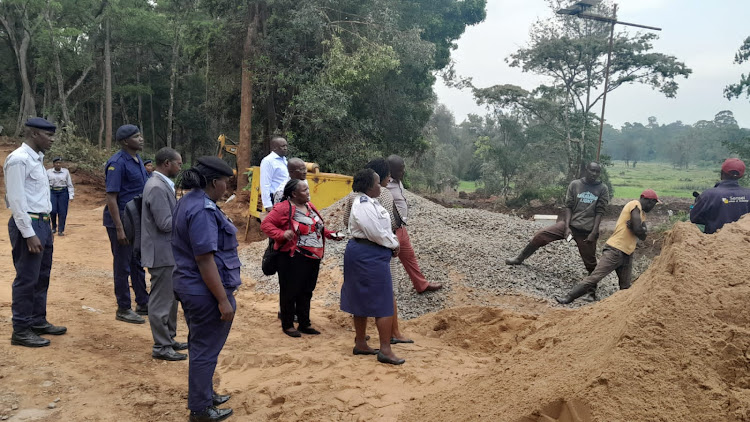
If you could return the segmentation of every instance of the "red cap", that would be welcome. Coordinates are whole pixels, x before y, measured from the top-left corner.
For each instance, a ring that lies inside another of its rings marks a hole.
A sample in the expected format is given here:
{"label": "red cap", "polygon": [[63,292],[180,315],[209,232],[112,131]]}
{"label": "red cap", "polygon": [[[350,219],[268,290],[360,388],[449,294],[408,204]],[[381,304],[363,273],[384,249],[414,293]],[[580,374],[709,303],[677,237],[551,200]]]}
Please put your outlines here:
{"label": "red cap", "polygon": [[640,197],[643,198],[650,199],[654,199],[658,201],[656,202],[660,202],[657,195],[655,191],[651,189],[646,189],[641,193]]}
{"label": "red cap", "polygon": [[[728,158],[722,165],[721,170],[723,173],[739,178],[743,177],[745,170],[745,165],[743,161],[739,159],[735,158]],[[732,174],[732,172],[736,172],[738,174]]]}

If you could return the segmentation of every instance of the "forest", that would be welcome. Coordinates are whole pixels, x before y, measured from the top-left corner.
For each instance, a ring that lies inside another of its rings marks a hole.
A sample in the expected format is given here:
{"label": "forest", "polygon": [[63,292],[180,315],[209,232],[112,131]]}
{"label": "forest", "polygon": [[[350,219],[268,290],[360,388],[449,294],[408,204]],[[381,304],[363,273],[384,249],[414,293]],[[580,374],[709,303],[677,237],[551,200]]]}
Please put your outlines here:
{"label": "forest", "polygon": [[[116,146],[111,138],[119,124],[132,123],[141,127],[147,142],[146,156],[166,145],[180,150],[188,163],[201,154],[215,154],[220,133],[239,146],[237,167],[256,165],[268,150],[268,140],[276,134],[288,138],[292,155],[319,163],[325,171],[351,174],[373,157],[396,153],[407,157],[410,168],[409,181],[417,189],[438,191],[455,188],[460,180],[479,180],[488,193],[519,197],[557,189],[579,174],[582,163],[596,158],[599,127],[598,111],[605,92],[605,73],[610,25],[602,22],[564,18],[553,13],[566,2],[548,0],[550,11],[530,28],[528,42],[504,60],[512,67],[545,77],[550,82],[532,88],[505,84],[483,87],[455,72],[451,53],[467,27],[481,23],[486,15],[486,0],[313,0],[302,2],[286,0],[2,0],[0,10],[0,135],[19,136],[25,118],[39,114],[63,127],[55,148],[69,159],[87,162],[92,169]],[[605,124],[602,160],[659,161],[685,168],[747,150],[749,131],[739,127],[731,111],[717,111],[715,117],[693,123],[631,122],[617,128]],[[668,98],[678,95],[680,82],[693,72],[680,58],[654,51],[655,34],[618,28],[613,37],[608,93],[631,84],[645,84]],[[477,103],[486,107],[486,116],[471,115],[459,124],[445,106],[438,104],[433,87],[439,77],[450,86],[472,91]],[[724,91],[729,98],[745,96],[749,81],[745,77]],[[750,48],[750,37],[737,53],[736,65],[746,62]],[[606,1],[595,7],[604,15],[612,12],[612,4]]]}

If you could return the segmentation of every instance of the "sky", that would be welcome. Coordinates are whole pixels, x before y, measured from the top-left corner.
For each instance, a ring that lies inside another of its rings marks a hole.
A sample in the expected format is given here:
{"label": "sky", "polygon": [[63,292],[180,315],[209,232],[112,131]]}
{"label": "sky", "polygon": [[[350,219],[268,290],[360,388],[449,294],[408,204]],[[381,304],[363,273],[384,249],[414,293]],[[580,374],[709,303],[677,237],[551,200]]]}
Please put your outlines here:
{"label": "sky", "polygon": [[[647,123],[648,117],[655,116],[661,125],[680,120],[687,125],[701,120],[712,120],[716,113],[723,110],[732,111],[740,126],[750,128],[750,99],[743,97],[729,101],[723,95],[724,86],[740,81],[740,75],[750,73],[750,63],[734,64],[734,56],[743,42],[750,34],[750,0],[619,0],[618,20],[663,28],[654,44],[654,51],[674,56],[694,71],[688,79],[678,78],[679,89],[676,98],[671,99],[647,86],[639,85],[624,85],[608,95],[605,116],[606,122],[619,129],[625,122]],[[488,87],[499,84],[514,84],[529,90],[550,80],[507,66],[505,58],[528,43],[530,26],[537,20],[551,17],[553,13],[544,0],[488,0],[486,20],[466,30],[452,55],[457,73],[464,77],[472,77],[475,87]],[[484,106],[477,106],[470,91],[447,88],[439,78],[435,88],[439,102],[445,104],[454,114],[458,123],[471,113],[483,115],[487,112]],[[596,109],[598,115],[602,108],[597,104]],[[630,27],[629,32],[633,33],[638,29]]]}

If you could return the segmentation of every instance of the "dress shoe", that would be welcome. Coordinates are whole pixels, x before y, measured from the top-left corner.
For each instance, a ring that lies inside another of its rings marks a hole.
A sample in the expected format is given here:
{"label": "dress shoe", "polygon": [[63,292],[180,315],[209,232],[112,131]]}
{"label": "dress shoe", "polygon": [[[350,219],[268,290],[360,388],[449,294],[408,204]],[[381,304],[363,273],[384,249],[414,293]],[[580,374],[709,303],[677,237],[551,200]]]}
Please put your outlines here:
{"label": "dress shoe", "polygon": [[17,345],[27,347],[44,347],[49,345],[50,341],[39,336],[30,329],[27,329],[19,332],[14,331],[11,338],[11,345]]}
{"label": "dress shoe", "polygon": [[176,351],[183,350],[187,350],[188,348],[188,343],[186,342],[174,342],[172,345],[172,349]]}
{"label": "dress shoe", "polygon": [[126,309],[118,308],[116,315],[116,319],[124,322],[136,324],[144,324],[145,320],[131,309]]}
{"label": "dress shoe", "polygon": [[227,402],[231,397],[231,395],[220,395],[214,392],[212,398],[213,404],[214,406],[218,406]]}
{"label": "dress shoe", "polygon": [[148,306],[147,304],[143,305],[138,304],[136,307],[135,313],[142,316],[147,316],[148,314]]}
{"label": "dress shoe", "polygon": [[417,293],[423,294],[421,293],[436,291],[442,289],[443,285],[440,283],[428,283],[427,287],[422,291]]}
{"label": "dress shoe", "polygon": [[38,335],[42,335],[46,334],[53,335],[61,335],[67,333],[67,328],[63,326],[57,326],[53,325],[46,321],[45,324],[31,327],[31,330]]}
{"label": "dress shoe", "polygon": [[297,338],[301,337],[301,333],[297,330],[293,328],[289,328],[291,329],[284,329],[283,331],[286,335]]}
{"label": "dress shoe", "polygon": [[225,420],[227,418],[232,415],[233,411],[232,409],[219,409],[214,406],[210,406],[199,412],[191,411],[189,419],[190,422],[213,422]]}
{"label": "dress shoe", "polygon": [[311,326],[309,326],[307,327],[299,328],[298,331],[305,334],[312,335],[318,335],[322,333]]}
{"label": "dress shoe", "polygon": [[58,236],[65,236],[64,232],[60,232],[59,231]]}
{"label": "dress shoe", "polygon": [[188,355],[176,352],[174,350],[170,350],[164,353],[156,354],[152,353],[152,358],[161,360],[172,361],[179,361],[187,359],[187,356]]}

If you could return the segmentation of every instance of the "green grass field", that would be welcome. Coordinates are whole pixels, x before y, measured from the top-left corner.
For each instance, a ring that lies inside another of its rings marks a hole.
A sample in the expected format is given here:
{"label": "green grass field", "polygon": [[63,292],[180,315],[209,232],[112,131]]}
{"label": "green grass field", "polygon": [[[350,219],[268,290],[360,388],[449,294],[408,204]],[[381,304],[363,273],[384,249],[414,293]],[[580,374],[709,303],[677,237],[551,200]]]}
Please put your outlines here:
{"label": "green grass field", "polygon": [[700,192],[713,186],[719,179],[719,164],[715,168],[707,167],[692,167],[688,169],[674,169],[670,163],[652,163],[638,162],[636,168],[626,167],[625,161],[615,161],[613,166],[606,167],[614,190],[614,197],[621,198],[638,198],[643,190],[649,188],[655,190],[659,196],[664,196],[692,198],[692,191]]}
{"label": "green grass field", "polygon": [[458,191],[463,191],[469,193],[474,192],[478,188],[477,183],[478,182],[472,181],[468,181],[462,180],[460,181],[459,182]]}

